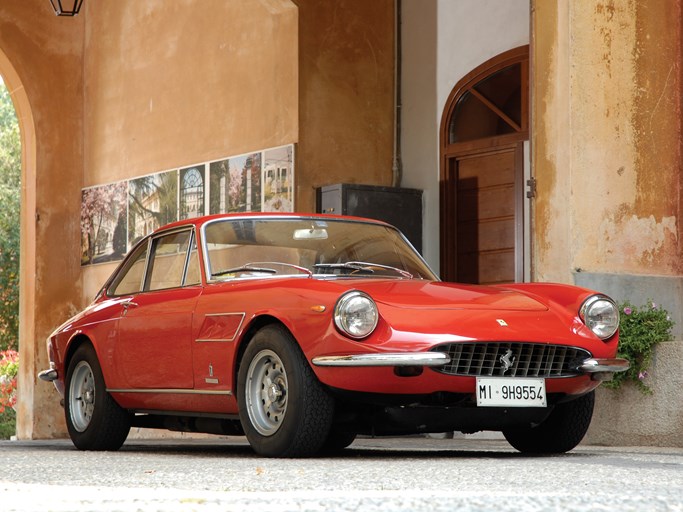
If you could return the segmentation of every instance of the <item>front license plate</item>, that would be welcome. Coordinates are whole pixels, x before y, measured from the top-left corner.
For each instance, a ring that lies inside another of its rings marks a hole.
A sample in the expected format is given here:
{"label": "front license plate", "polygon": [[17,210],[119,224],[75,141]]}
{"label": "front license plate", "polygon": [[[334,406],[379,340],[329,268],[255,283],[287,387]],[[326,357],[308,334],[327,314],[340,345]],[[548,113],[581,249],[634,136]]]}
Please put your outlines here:
{"label": "front license plate", "polygon": [[477,378],[476,386],[477,406],[482,407],[546,407],[547,403],[546,400],[545,383],[545,379],[519,378],[481,378]]}

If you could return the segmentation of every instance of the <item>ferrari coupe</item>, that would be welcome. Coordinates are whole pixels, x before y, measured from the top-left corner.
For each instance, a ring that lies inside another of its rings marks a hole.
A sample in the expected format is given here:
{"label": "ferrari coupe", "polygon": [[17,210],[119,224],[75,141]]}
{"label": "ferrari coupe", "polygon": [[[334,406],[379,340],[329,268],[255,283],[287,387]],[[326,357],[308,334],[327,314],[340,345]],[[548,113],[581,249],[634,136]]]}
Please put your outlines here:
{"label": "ferrari coupe", "polygon": [[629,365],[617,357],[619,313],[613,301],[601,293],[569,285],[536,283],[479,286],[441,282],[398,229],[379,221],[327,215],[234,214],[187,219],[161,228],[137,242],[88,307],[53,332],[47,340],[50,367],[39,374],[43,380],[53,382],[62,398],[69,435],[76,448],[87,450],[117,450],[123,445],[132,427],[245,436],[256,454],[272,457],[300,457],[334,453],[350,445],[358,435],[387,436],[449,432],[499,431],[515,449],[527,453],[561,453],[571,450],[583,439],[592,418],[595,388]]}

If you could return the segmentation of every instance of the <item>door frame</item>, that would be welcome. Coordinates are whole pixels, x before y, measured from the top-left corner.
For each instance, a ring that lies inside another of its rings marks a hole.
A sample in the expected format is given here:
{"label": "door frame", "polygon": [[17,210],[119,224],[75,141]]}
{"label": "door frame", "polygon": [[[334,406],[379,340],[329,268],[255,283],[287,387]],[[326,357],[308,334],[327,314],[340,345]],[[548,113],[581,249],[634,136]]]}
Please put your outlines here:
{"label": "door frame", "polygon": [[[449,95],[442,116],[440,128],[440,259],[441,277],[447,281],[455,280],[457,265],[457,189],[456,170],[452,167],[458,158],[513,148],[516,150],[515,181],[515,281],[523,281],[525,277],[525,260],[531,256],[525,253],[524,184],[525,174],[524,145],[529,139],[529,97],[528,93],[529,65],[529,45],[525,45],[495,56],[470,72],[458,82]],[[522,92],[522,116],[520,129],[514,133],[462,142],[449,143],[449,127],[451,118],[461,97],[481,81],[493,74],[516,63],[522,63]]]}

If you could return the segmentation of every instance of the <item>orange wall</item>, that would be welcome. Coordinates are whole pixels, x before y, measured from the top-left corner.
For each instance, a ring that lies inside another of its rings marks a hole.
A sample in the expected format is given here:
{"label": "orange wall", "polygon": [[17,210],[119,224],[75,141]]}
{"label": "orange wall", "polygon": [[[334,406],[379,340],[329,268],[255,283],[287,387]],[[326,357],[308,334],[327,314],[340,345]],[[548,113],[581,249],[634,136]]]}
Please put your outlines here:
{"label": "orange wall", "polygon": [[296,159],[297,185],[296,203],[298,211],[315,211],[315,188],[340,182],[382,185],[389,186],[392,182],[394,75],[394,0],[336,0],[332,2],[322,2],[318,0],[293,0],[299,6],[300,82],[299,142]]}
{"label": "orange wall", "polygon": [[[53,387],[36,382],[36,374],[48,365],[44,341],[47,335],[81,304],[80,264],[66,248],[79,246],[79,212],[83,165],[83,84],[82,63],[84,18],[57,19],[49,3],[41,0],[25,0],[21,2],[0,2],[0,48],[6,57],[5,68],[0,70],[9,77],[8,84],[19,110],[23,160],[21,296],[20,355],[18,437],[48,437],[63,429],[62,413]],[[33,406],[46,403],[52,404],[45,408]]]}
{"label": "orange wall", "polygon": [[681,132],[680,128],[681,84],[681,2],[595,2],[590,9],[576,3],[557,0],[553,2],[535,1],[533,6],[532,77],[532,163],[538,186],[534,222],[534,266],[536,279],[571,282],[573,272],[657,275],[679,275],[683,267],[681,260]]}
{"label": "orange wall", "polygon": [[86,1],[77,18],[56,17],[46,0],[0,3],[0,71],[13,77],[7,84],[18,89],[13,96],[31,119],[22,123],[22,140],[30,158],[25,159],[22,265],[21,359],[18,431],[20,439],[64,435],[63,413],[52,386],[36,380],[37,372],[48,367],[44,339],[54,328],[90,301],[115,264],[79,267],[81,187],[106,184],[185,165],[296,142],[295,160],[296,210],[314,210],[315,187],[340,181],[390,185],[393,133],[393,1],[344,0],[331,3],[308,0],[199,0],[182,2]]}
{"label": "orange wall", "polygon": [[88,9],[85,36],[85,185],[101,184],[219,158],[296,142],[298,135],[298,70],[297,9],[289,0],[203,0],[194,2],[145,2],[126,0],[113,2],[86,2]]}

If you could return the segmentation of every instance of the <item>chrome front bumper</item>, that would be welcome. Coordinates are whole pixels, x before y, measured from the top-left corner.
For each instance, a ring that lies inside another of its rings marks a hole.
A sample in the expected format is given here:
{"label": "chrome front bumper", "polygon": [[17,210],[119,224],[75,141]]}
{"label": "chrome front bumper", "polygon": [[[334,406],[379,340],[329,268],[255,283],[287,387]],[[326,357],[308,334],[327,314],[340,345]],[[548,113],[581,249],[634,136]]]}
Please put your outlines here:
{"label": "chrome front bumper", "polygon": [[449,363],[451,359],[447,354],[439,352],[418,352],[416,353],[382,353],[360,354],[333,356],[323,356],[317,357],[312,360],[313,364],[317,366],[352,367],[384,367],[388,366],[392,367],[401,366],[442,366]]}
{"label": "chrome front bumper", "polygon": [[628,360],[620,358],[590,358],[583,361],[577,368],[581,373],[590,374],[593,380],[608,381],[612,379],[614,373],[622,372],[628,370],[630,366],[630,364]]}
{"label": "chrome front bumper", "polygon": [[[439,367],[450,363],[451,358],[448,354],[441,352],[423,352],[403,353],[381,353],[359,354],[315,357],[312,361],[314,365],[325,367],[395,367],[416,366]],[[589,374],[595,380],[611,380],[613,373],[625,371],[629,368],[629,360],[617,358],[590,358],[583,361],[575,368],[580,374]]]}

